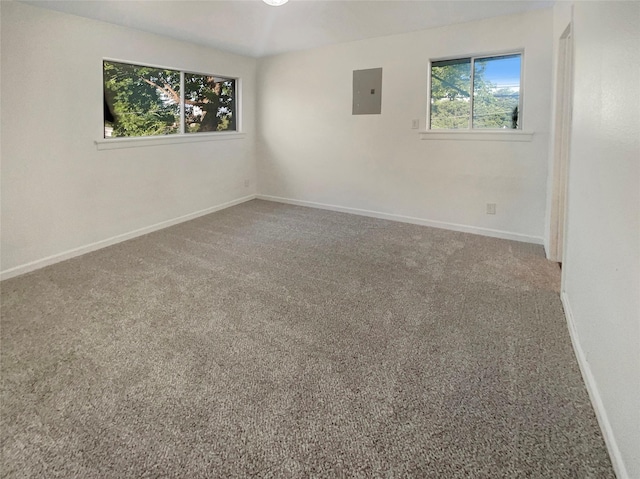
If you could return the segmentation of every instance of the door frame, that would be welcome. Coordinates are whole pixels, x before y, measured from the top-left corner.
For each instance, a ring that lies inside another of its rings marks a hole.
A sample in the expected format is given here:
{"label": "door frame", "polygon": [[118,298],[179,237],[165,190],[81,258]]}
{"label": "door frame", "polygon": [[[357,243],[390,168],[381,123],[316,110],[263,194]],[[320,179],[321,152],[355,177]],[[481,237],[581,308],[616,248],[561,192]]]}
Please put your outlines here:
{"label": "door frame", "polygon": [[573,98],[573,44],[572,23],[569,23],[560,38],[558,49],[558,64],[556,84],[555,130],[554,135],[552,196],[551,200],[549,240],[549,259],[557,262],[562,263],[564,252],[564,242],[567,219],[566,215],[568,192],[568,178],[570,151]]}

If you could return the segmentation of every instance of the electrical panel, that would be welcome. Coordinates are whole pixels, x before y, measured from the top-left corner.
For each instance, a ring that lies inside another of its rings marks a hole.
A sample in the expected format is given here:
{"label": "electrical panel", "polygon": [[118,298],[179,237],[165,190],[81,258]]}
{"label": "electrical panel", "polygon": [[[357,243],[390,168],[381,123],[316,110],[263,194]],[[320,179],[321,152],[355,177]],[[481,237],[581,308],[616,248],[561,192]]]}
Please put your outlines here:
{"label": "electrical panel", "polygon": [[375,68],[373,69],[357,70],[353,71],[353,115],[374,114],[381,114],[381,98],[382,76],[382,68]]}

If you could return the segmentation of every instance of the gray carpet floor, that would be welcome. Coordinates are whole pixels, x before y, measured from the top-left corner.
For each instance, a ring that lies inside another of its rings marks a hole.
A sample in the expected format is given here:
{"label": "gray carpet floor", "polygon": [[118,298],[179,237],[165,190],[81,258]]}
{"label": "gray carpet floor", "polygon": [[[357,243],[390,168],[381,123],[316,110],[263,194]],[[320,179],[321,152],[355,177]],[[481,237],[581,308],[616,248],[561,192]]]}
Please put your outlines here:
{"label": "gray carpet floor", "polygon": [[540,246],[337,213],[260,201],[253,201],[2,282],[1,287],[2,477],[116,478],[121,477],[231,477],[608,478],[615,477],[572,349],[559,297],[559,268],[546,260]]}

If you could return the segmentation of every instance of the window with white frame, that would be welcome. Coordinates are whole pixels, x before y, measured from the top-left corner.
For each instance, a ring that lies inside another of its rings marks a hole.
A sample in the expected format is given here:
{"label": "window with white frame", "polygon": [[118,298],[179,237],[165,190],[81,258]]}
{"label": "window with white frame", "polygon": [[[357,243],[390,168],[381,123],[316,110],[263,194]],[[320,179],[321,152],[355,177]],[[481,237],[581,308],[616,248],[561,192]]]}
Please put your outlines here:
{"label": "window with white frame", "polygon": [[434,130],[521,129],[522,107],[521,85],[522,53],[511,53],[507,54],[470,57],[431,61],[430,70],[429,129]]}
{"label": "window with white frame", "polygon": [[127,137],[142,137],[209,132],[237,131],[236,92],[237,79],[208,74],[192,73],[176,70],[138,65],[104,60],[103,66],[104,110],[104,138]]}

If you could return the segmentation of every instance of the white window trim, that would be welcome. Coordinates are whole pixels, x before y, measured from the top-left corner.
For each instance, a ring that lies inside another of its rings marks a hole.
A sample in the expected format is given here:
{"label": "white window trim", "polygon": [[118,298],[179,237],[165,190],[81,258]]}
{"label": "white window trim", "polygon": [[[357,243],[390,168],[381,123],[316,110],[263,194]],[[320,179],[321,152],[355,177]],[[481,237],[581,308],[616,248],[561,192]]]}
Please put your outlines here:
{"label": "white window trim", "polygon": [[419,132],[421,140],[451,140],[480,141],[499,141],[522,142],[531,142],[534,136],[534,132],[528,131],[509,129],[495,129],[461,130],[449,130],[442,129],[438,130],[428,130]]}
{"label": "white window trim", "polygon": [[185,143],[193,143],[209,141],[231,140],[244,139],[247,135],[242,132],[237,132],[227,132],[176,134],[161,136],[133,137],[119,137],[107,139],[101,139],[94,142],[98,150],[105,150],[165,145]]}
{"label": "white window trim", "polygon": [[[426,122],[427,130],[419,132],[422,140],[439,140],[443,139],[505,141],[532,141],[534,132],[524,130],[524,117],[523,113],[524,93],[524,76],[525,52],[524,47],[505,51],[459,55],[430,59],[428,63],[427,80],[427,101]],[[519,103],[520,127],[516,129],[473,129],[473,99],[474,63],[476,59],[491,57],[505,56],[521,54],[520,86]],[[432,62],[471,58],[471,86],[469,127],[465,129],[431,129],[431,104]],[[514,134],[519,131],[522,135]]]}
{"label": "white window trim", "polygon": [[[209,141],[234,140],[246,138],[246,134],[242,129],[243,112],[242,105],[242,78],[235,76],[220,75],[193,71],[187,68],[176,68],[142,62],[104,57],[100,62],[100,72],[105,61],[154,68],[180,71],[180,133],[165,135],[138,137],[113,137],[108,139],[104,137],[104,120],[101,124],[99,138],[93,142],[98,150],[105,150],[155,146],[186,143],[193,143]],[[236,80],[236,131],[230,131],[191,133],[185,133],[184,110],[184,100],[185,90],[184,85],[185,73],[204,75],[211,75]]]}

